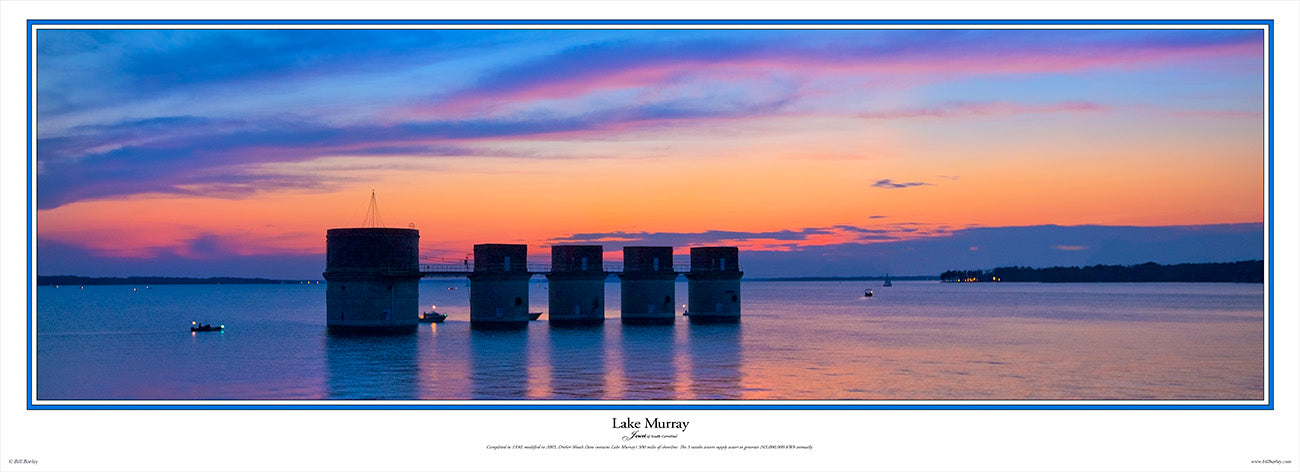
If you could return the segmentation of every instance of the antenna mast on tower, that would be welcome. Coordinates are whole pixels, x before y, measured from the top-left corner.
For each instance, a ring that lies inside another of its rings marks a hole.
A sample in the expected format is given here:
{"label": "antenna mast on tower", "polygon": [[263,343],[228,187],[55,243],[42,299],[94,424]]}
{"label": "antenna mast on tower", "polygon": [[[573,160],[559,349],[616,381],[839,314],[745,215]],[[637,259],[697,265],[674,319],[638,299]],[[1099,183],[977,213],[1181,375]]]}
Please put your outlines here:
{"label": "antenna mast on tower", "polygon": [[379,227],[383,227],[383,223],[380,214],[375,193],[375,192],[372,188],[372,192],[367,213],[362,225],[364,227],[369,227],[374,228]]}

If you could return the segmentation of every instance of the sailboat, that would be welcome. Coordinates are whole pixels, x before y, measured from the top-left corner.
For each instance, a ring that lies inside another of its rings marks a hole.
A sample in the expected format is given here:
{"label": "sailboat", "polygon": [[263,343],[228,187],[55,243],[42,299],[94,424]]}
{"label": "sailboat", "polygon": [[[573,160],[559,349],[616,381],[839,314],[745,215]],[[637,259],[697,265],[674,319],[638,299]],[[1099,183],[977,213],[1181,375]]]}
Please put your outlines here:
{"label": "sailboat", "polygon": [[892,282],[888,274],[887,273],[883,284],[884,287],[892,287]]}

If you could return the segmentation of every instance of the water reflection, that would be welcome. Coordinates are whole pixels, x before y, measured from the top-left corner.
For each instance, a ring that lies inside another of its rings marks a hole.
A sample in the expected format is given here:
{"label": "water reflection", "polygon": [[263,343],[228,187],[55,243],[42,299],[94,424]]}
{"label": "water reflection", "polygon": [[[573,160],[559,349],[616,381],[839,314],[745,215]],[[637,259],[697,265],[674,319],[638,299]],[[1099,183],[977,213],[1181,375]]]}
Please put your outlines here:
{"label": "water reflection", "polygon": [[556,399],[603,399],[606,391],[605,348],[605,326],[574,326],[558,328],[553,326],[550,330],[550,343],[551,389],[552,397]]}
{"label": "water reflection", "polygon": [[[632,398],[752,398],[812,400],[859,399],[1008,399],[1077,400],[1084,399],[1247,400],[1263,398],[1267,384],[1265,285],[1237,284],[950,284],[901,282],[867,300],[861,299],[863,284],[844,282],[744,282],[746,295],[744,320],[739,326],[690,324],[682,317],[670,330],[627,329],[614,317],[606,322],[603,343],[604,384],[582,387],[575,372],[555,375],[555,385],[571,392],[603,390],[603,398],[614,402]],[[422,325],[415,337],[325,338],[325,286],[235,285],[153,287],[146,301],[119,286],[88,286],[83,290],[39,286],[39,319],[32,358],[38,399],[99,400],[241,399],[252,400],[395,398],[441,400],[504,398],[512,400],[552,398],[552,369],[572,332],[555,338],[543,321],[517,333],[471,332],[465,288],[449,301],[431,296],[424,302],[452,313],[444,324]],[[227,324],[225,333],[188,333],[195,306],[213,307],[207,318]],[[544,307],[546,292],[538,289],[532,303]],[[677,300],[687,299],[683,280]]]}
{"label": "water reflection", "polygon": [[741,399],[741,356],[740,347],[742,324],[691,324],[689,330],[687,347],[691,362],[691,397],[702,399]]}
{"label": "water reflection", "polygon": [[328,383],[328,397],[334,399],[388,400],[393,399],[400,400],[418,398],[418,366],[416,362],[417,340],[416,335],[350,335],[330,334],[324,336],[327,357]]}
{"label": "water reflection", "polygon": [[668,400],[677,398],[676,379],[677,367],[675,363],[678,352],[677,344],[674,339],[675,327],[671,325],[656,326],[622,325],[623,368],[625,383],[624,398],[639,400]]}
{"label": "water reflection", "polygon": [[526,398],[528,377],[528,330],[470,330],[469,336],[470,356],[470,379],[472,398],[487,400],[495,399],[506,400],[517,400]]}

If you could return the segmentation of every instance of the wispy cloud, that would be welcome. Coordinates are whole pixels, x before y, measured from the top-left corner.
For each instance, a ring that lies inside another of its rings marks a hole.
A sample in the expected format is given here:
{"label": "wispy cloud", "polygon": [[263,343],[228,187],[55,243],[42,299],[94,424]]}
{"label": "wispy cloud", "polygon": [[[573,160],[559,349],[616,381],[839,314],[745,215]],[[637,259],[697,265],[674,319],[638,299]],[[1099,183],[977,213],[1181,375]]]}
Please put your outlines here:
{"label": "wispy cloud", "polygon": [[1242,110],[1180,110],[1171,112],[1175,116],[1205,118],[1236,119],[1261,119],[1263,116],[1263,111]]}
{"label": "wispy cloud", "polygon": [[1086,250],[1090,247],[1081,245],[1054,245],[1053,248],[1058,250],[1067,251],[1081,251]]}
{"label": "wispy cloud", "polygon": [[806,228],[801,230],[788,230],[757,232],[712,230],[688,233],[672,232],[626,232],[580,233],[552,239],[550,242],[554,244],[592,242],[621,242],[627,245],[656,245],[683,246],[720,243],[726,241],[738,242],[759,240],[796,241],[807,240],[810,236],[833,234],[826,228]]}
{"label": "wispy cloud", "polygon": [[262,277],[290,279],[319,279],[323,258],[322,254],[291,251],[279,251],[251,254],[232,249],[231,242],[208,236],[202,236],[186,242],[184,247],[162,248],[138,254],[126,254],[92,249],[76,244],[40,239],[36,243],[39,257],[37,270],[40,275],[119,276],[160,276],[205,277],[217,276]]}
{"label": "wispy cloud", "polygon": [[890,189],[895,189],[919,186],[934,185],[926,182],[895,182],[890,179],[881,179],[872,184],[872,187]]}
{"label": "wispy cloud", "polygon": [[[468,104],[484,105],[492,103],[571,98],[611,89],[654,88],[702,77],[715,82],[746,77],[798,77],[804,80],[836,75],[945,73],[960,76],[991,74],[1023,74],[1114,67],[1130,67],[1145,62],[1194,59],[1208,55],[1228,54],[1258,46],[1252,34],[1188,35],[1172,31],[1152,31],[1097,34],[1079,31],[1069,35],[1039,31],[983,31],[833,32],[766,31],[728,37],[704,32],[684,32],[668,37],[659,32],[654,39],[640,34],[583,44],[484,72],[474,84],[437,104],[441,107],[465,111]],[[967,104],[965,113],[1013,112],[1014,104]],[[1097,105],[1071,102],[1042,106],[1038,113]],[[902,116],[943,116],[947,110],[900,110]]]}
{"label": "wispy cloud", "polygon": [[[753,110],[749,108],[705,110],[682,103],[655,103],[642,106],[631,106],[565,119],[551,117],[413,121],[390,126],[374,125],[337,126],[295,118],[248,121],[217,121],[188,116],[168,117],[73,128],[67,135],[38,138],[37,159],[41,169],[37,208],[49,209],[80,200],[153,192],[189,193],[201,183],[222,190],[216,197],[247,195],[238,189],[285,188],[297,180],[303,189],[324,190],[320,176],[265,175],[249,170],[259,164],[297,162],[332,156],[370,157],[400,155],[433,158],[453,156],[501,157],[502,152],[484,148],[480,143],[609,128],[650,121],[742,115]],[[766,107],[772,104],[757,103],[744,107]],[[507,157],[521,157],[515,152]]]}
{"label": "wispy cloud", "polygon": [[855,233],[874,234],[882,234],[889,233],[891,230],[880,228],[866,228],[850,225],[836,225],[832,228]]}
{"label": "wispy cloud", "polygon": [[845,224],[822,227],[751,232],[746,231],[712,230],[696,232],[602,232],[573,234],[549,239],[549,244],[571,244],[600,243],[611,245],[616,249],[625,246],[645,245],[682,247],[708,245],[736,245],[745,250],[803,250],[837,244],[854,242],[869,243],[941,236],[951,233],[946,229],[913,223],[904,223],[866,227]]}
{"label": "wispy cloud", "polygon": [[1029,114],[1072,112],[1093,112],[1104,111],[1106,107],[1098,103],[1087,101],[1070,101],[1042,104],[1002,102],[969,102],[952,101],[929,107],[918,107],[865,112],[860,115],[865,118],[876,119],[941,118]]}

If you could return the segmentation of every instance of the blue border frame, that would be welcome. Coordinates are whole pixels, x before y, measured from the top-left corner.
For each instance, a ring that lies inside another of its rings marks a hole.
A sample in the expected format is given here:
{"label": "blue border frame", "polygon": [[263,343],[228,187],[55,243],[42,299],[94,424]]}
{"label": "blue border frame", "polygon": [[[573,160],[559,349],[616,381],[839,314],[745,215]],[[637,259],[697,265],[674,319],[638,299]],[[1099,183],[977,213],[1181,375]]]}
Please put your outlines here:
{"label": "blue border frame", "polygon": [[[27,24],[27,311],[27,410],[34,410],[1273,410],[1275,401],[1274,356],[1274,158],[1274,19],[1250,20],[505,20],[28,20]],[[1266,285],[1268,336],[1267,404],[1251,405],[1140,404],[1114,405],[1088,404],[963,405],[957,404],[784,405],[731,403],[670,405],[618,404],[616,399],[607,404],[558,405],[554,404],[422,405],[345,405],[261,404],[239,405],[33,405],[32,321],[34,316],[33,239],[33,121],[33,27],[40,25],[120,25],[124,26],[177,25],[212,25],[253,26],[289,25],[460,26],[562,26],[566,25],[643,26],[746,26],[1018,26],[1033,25],[1054,26],[1267,26],[1267,46],[1268,112],[1266,131],[1268,167],[1267,171],[1268,281]]]}
{"label": "blue border frame", "polygon": [[1269,111],[1267,124],[1268,180],[1268,206],[1267,210],[1269,226],[1268,236],[1269,274],[1269,283],[1266,289],[1268,301],[1268,338],[1269,342],[1268,349],[1269,366],[1268,377],[1269,409],[1272,409],[1274,402],[1274,353],[1275,349],[1274,324],[1274,263],[1273,259],[1275,238],[1273,233],[1274,217],[1274,188],[1275,184],[1274,171],[1274,121],[1275,105],[1274,90],[1275,84],[1274,75],[1274,29],[1272,20],[1268,20],[1268,39],[1267,43],[1268,69],[1267,77],[1269,81],[1268,94]]}
{"label": "blue border frame", "polygon": [[25,177],[27,189],[26,209],[27,215],[26,237],[27,241],[27,288],[26,295],[27,323],[26,327],[27,335],[27,403],[28,409],[32,409],[32,387],[33,379],[32,338],[33,334],[32,321],[34,315],[33,284],[33,239],[32,232],[34,227],[33,174],[33,164],[34,160],[32,143],[33,135],[33,111],[32,107],[33,99],[33,27],[29,20],[27,31],[26,69],[27,97],[26,118],[27,124],[25,140],[27,165],[27,173]]}
{"label": "blue border frame", "polygon": [[817,26],[850,25],[930,25],[941,26],[964,25],[1136,25],[1146,26],[1159,25],[1260,25],[1267,24],[1272,28],[1273,20],[174,20],[28,20],[29,25],[51,24],[64,25],[326,25],[550,25],[645,25],[692,26],[715,25],[725,26],[748,25],[762,26],[779,25]]}
{"label": "blue border frame", "polygon": [[951,404],[915,405],[754,405],[743,404],[703,405],[698,404],[672,405],[607,404],[589,405],[354,405],[276,405],[270,404],[244,405],[41,405],[27,407],[33,410],[517,410],[615,410],[622,411],[645,410],[876,410],[1109,410],[1270,410],[1274,408],[1270,405],[955,405]]}

